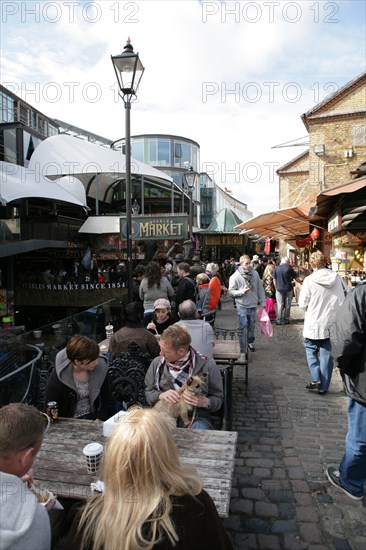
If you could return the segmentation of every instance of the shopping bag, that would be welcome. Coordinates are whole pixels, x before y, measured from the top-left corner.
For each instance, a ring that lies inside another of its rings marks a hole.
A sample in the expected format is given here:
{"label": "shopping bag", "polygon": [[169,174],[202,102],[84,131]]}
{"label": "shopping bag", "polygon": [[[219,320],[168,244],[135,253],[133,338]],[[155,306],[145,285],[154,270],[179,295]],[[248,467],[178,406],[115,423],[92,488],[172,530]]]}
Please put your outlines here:
{"label": "shopping bag", "polygon": [[273,298],[271,298],[267,297],[266,300],[265,310],[266,310],[271,321],[272,320],[276,318],[276,310],[275,306],[276,300]]}
{"label": "shopping bag", "polygon": [[273,328],[270,320],[268,314],[265,309],[264,309],[259,308],[257,312],[258,320],[259,318],[260,328],[261,332],[266,336],[271,337],[273,336]]}

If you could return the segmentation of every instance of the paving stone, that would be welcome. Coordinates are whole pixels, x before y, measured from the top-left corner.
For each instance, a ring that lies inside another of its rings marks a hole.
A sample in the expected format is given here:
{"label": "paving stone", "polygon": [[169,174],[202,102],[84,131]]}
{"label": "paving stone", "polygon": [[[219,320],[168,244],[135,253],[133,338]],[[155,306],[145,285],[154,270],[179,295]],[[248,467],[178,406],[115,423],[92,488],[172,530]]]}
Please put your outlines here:
{"label": "paving stone", "polygon": [[279,514],[278,511],[278,507],[274,504],[273,504],[266,502],[257,501],[255,504],[255,511],[256,515],[261,516],[277,518]]}
{"label": "paving stone", "polygon": [[310,543],[316,543],[320,544],[323,542],[323,538],[321,532],[321,531],[317,523],[303,523],[301,524],[300,525],[300,534],[302,538],[306,541]]}
{"label": "paving stone", "polygon": [[277,536],[271,535],[259,534],[258,537],[258,542],[259,548],[269,550],[280,550],[281,546],[279,538]]}
{"label": "paving stone", "polygon": [[272,533],[292,533],[297,532],[296,522],[295,521],[291,519],[292,520],[279,520],[273,521],[271,529]]}

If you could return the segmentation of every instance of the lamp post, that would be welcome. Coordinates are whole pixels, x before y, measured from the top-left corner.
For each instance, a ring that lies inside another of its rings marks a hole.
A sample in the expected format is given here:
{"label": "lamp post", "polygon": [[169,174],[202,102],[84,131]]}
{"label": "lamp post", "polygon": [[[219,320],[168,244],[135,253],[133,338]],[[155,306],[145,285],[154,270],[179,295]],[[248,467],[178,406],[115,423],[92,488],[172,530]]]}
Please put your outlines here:
{"label": "lamp post", "polygon": [[184,174],[186,183],[188,188],[190,202],[189,205],[189,235],[190,241],[192,241],[193,235],[193,190],[198,180],[199,175],[198,172],[194,171],[192,165],[189,169],[189,171]]}
{"label": "lamp post", "polygon": [[136,99],[136,95],[144,70],[144,68],[139,58],[139,54],[134,52],[129,37],[123,51],[120,55],[111,56],[111,58],[118,82],[119,90],[119,95],[123,98],[125,109],[125,146],[126,168],[126,185],[125,189],[126,195],[126,234],[128,269],[128,301],[132,301],[132,282],[133,278],[132,259],[132,241],[131,236],[132,216],[131,193],[131,147],[130,120],[131,102]]}

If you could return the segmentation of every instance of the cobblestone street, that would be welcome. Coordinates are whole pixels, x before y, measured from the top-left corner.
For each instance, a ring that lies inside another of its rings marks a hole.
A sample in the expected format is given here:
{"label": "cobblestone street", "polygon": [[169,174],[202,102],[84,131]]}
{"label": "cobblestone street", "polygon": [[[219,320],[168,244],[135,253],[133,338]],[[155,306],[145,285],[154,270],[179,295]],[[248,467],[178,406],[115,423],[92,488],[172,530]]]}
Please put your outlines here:
{"label": "cobblestone street", "polygon": [[[329,483],[324,472],[326,465],[338,465],[344,453],[344,440],[347,428],[347,409],[348,399],[343,392],[339,371],[334,371],[329,393],[324,397],[306,390],[309,374],[302,342],[303,311],[293,302],[290,325],[274,326],[274,337],[269,340],[256,328],[256,351],[249,356],[249,386],[245,387],[243,367],[234,367],[233,400],[233,429],[239,433],[231,503],[230,516],[225,522],[236,549],[341,550],[366,550],[366,498],[360,502],[353,501]],[[233,327],[236,323],[236,313],[231,299],[225,298],[216,320],[216,327]]]}

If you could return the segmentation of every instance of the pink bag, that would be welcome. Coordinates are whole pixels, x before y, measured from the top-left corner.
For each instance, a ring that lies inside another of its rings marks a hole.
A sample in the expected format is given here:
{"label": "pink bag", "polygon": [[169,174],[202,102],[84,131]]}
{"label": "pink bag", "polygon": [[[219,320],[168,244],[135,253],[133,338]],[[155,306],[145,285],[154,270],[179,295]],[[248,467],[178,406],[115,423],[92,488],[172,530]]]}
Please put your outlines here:
{"label": "pink bag", "polygon": [[268,314],[265,309],[259,308],[257,311],[257,315],[260,323],[260,327],[261,331],[264,335],[269,337],[273,337],[273,328],[270,320]]}
{"label": "pink bag", "polygon": [[273,298],[266,298],[266,304],[265,309],[267,312],[270,319],[271,320],[276,319],[276,311],[275,306],[276,300]]}

